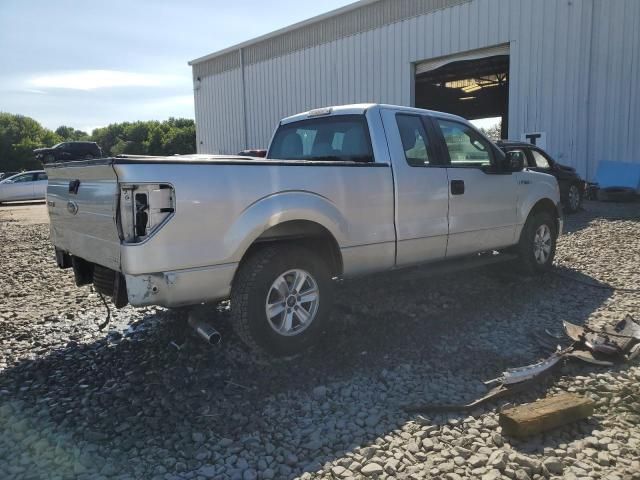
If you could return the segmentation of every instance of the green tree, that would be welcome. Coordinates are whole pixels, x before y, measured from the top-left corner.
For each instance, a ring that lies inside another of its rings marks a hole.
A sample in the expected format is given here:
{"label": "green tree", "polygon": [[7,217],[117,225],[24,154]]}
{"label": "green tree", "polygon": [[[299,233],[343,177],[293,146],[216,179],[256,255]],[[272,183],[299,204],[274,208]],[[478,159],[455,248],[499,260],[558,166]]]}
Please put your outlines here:
{"label": "green tree", "polygon": [[85,141],[89,140],[89,134],[83,131],[72,128],[74,127],[64,126],[59,126],[54,132],[64,141]]}
{"label": "green tree", "polygon": [[501,122],[499,122],[487,128],[480,128],[481,131],[489,138],[494,141],[497,141],[501,139],[501,133],[502,127]]}
{"label": "green tree", "polygon": [[0,112],[0,171],[8,171],[40,168],[40,162],[36,160],[33,154],[33,149],[52,145],[61,141],[60,136],[50,130],[43,127],[35,120],[26,116]]}
{"label": "green tree", "polygon": [[34,158],[33,149],[52,146],[62,141],[70,141],[87,140],[97,142],[106,156],[122,154],[157,155],[192,154],[196,152],[195,123],[192,119],[173,118],[163,121],[145,121],[114,123],[104,127],[94,129],[91,135],[68,126],[60,126],[54,132],[43,127],[32,118],[6,113],[0,113],[0,171],[40,168],[40,163]]}

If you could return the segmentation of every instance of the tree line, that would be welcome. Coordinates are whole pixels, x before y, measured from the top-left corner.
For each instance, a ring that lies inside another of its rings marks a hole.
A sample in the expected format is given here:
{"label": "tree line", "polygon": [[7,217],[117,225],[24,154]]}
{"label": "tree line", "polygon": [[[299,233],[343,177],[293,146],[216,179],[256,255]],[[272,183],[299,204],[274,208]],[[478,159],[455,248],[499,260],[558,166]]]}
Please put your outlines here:
{"label": "tree line", "polygon": [[63,141],[94,141],[101,147],[105,156],[123,154],[156,155],[190,154],[196,152],[195,123],[192,119],[173,118],[163,121],[145,121],[114,123],[104,127],[94,129],[91,134],[68,126],[61,126],[54,130],[47,129],[34,119],[26,116],[0,112],[0,172],[36,169],[41,168],[40,162],[34,158],[33,150],[37,148],[50,147]]}

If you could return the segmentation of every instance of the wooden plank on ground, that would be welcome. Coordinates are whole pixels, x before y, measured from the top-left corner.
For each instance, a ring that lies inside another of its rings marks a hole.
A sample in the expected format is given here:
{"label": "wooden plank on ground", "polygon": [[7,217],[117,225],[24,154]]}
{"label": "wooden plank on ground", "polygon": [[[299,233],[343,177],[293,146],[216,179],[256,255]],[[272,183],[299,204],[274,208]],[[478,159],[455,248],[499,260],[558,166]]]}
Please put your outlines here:
{"label": "wooden plank on ground", "polygon": [[595,403],[590,399],[569,393],[565,393],[546,398],[535,402],[503,410],[500,414],[499,421],[505,434],[518,437],[522,437],[535,434],[586,418],[593,414]]}

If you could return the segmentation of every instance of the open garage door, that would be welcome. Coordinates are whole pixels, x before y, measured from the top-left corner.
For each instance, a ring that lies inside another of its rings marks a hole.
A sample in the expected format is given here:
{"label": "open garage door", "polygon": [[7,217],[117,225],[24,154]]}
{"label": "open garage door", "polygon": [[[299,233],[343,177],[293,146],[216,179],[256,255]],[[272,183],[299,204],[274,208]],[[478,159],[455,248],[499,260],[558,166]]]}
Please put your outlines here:
{"label": "open garage door", "polygon": [[415,107],[452,113],[471,120],[476,120],[480,126],[490,125],[492,122],[500,125],[499,137],[508,138],[509,50],[508,44],[488,49],[422,62],[416,64],[415,91]]}

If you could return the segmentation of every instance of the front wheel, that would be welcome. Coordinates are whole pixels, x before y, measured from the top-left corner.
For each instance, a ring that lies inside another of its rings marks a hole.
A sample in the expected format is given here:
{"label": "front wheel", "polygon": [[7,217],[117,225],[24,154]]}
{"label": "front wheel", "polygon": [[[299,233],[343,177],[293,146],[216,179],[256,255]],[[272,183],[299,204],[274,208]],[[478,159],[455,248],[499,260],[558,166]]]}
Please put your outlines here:
{"label": "front wheel", "polygon": [[556,223],[552,215],[545,212],[541,212],[530,216],[525,223],[518,246],[518,252],[524,270],[528,273],[541,273],[551,268],[556,251],[557,231]]}
{"label": "front wheel", "polygon": [[250,347],[278,356],[291,355],[303,351],[316,341],[321,333],[330,309],[332,297],[332,285],[330,273],[323,259],[307,248],[281,244],[262,247],[251,253],[249,257],[242,262],[236,275],[231,295],[231,313],[234,328],[243,341]]}

